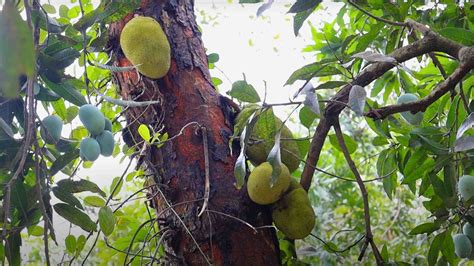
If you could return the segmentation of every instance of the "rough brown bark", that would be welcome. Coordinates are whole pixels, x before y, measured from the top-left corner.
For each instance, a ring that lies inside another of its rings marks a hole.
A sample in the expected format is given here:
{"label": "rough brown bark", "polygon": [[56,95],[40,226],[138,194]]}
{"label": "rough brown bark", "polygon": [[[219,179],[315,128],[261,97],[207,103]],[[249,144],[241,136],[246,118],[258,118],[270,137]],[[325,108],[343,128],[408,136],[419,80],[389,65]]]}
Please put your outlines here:
{"label": "rough brown bark", "polygon": [[[218,265],[274,265],[280,263],[278,245],[274,229],[268,228],[254,230],[241,221],[245,221],[255,227],[272,224],[268,209],[257,206],[250,201],[245,190],[237,190],[234,185],[233,169],[239,148],[234,146],[234,154],[230,155],[229,138],[232,134],[234,112],[233,105],[229,100],[219,95],[213,87],[207,65],[207,58],[194,15],[194,3],[190,0],[172,0],[168,1],[143,1],[141,7],[136,14],[154,17],[162,26],[169,39],[172,52],[172,61],[170,71],[163,79],[151,80],[143,76],[139,78],[135,72],[117,72],[114,77],[124,99],[141,101],[160,100],[161,104],[140,108],[129,108],[125,113],[128,126],[124,131],[124,139],[130,145],[135,145],[140,154],[140,162],[153,177],[156,184],[154,204],[159,216],[160,226],[166,233],[165,245],[169,263],[198,265],[210,263]],[[140,124],[145,124],[157,131],[162,128],[170,137],[177,136],[160,148],[152,145],[144,145],[136,131]],[[124,25],[134,14],[130,14],[122,21],[111,26],[110,31],[111,50],[116,58],[115,64],[119,66],[131,65],[121,52],[119,45],[120,32]],[[208,148],[210,192],[208,211],[197,217],[205,195],[205,152],[203,138],[207,138]],[[168,204],[175,205],[171,211]],[[165,198],[162,197],[158,188],[162,191]]]}

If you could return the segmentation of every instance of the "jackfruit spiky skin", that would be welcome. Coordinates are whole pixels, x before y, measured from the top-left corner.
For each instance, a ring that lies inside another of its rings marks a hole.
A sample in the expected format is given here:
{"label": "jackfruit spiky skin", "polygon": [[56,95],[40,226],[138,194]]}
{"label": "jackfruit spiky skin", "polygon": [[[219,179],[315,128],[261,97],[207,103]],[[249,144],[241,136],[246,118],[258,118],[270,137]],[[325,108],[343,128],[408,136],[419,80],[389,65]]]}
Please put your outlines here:
{"label": "jackfruit spiky skin", "polygon": [[99,143],[100,149],[100,154],[106,157],[112,155],[114,148],[114,140],[113,135],[110,131],[106,130],[104,130],[101,134],[96,137],[97,142]]}
{"label": "jackfruit spiky skin", "polygon": [[86,104],[86,105],[81,106],[79,110],[79,117],[81,121],[83,124],[92,135],[96,136],[103,132],[104,131],[105,125],[105,118],[104,116],[96,106],[90,104]]}
{"label": "jackfruit spiky skin", "polygon": [[95,139],[91,138],[85,138],[81,141],[80,146],[80,156],[83,160],[88,161],[94,161],[99,157],[100,153],[100,146],[98,142]]}
{"label": "jackfruit spiky skin", "polygon": [[46,117],[42,120],[42,126],[40,130],[40,134],[43,140],[48,144],[54,144],[58,142],[60,140],[63,123],[61,119],[57,116],[55,115],[51,115]]}
{"label": "jackfruit spiky skin", "polygon": [[[273,115],[272,110],[268,110],[262,113],[261,114],[252,131],[251,139],[262,141],[260,142],[249,145],[246,152],[249,160],[255,165],[259,165],[266,161],[269,153],[275,144],[275,130],[279,129],[283,123],[280,119]],[[293,138],[292,133],[288,127],[283,126],[281,133],[281,140],[280,145],[281,159],[282,163],[286,165],[291,173],[295,171],[299,167],[301,154],[300,153],[298,145],[295,140],[283,140]],[[274,122],[270,120],[274,118]]]}
{"label": "jackfruit spiky skin", "polygon": [[[409,111],[405,111],[407,112],[402,112],[401,114],[406,121],[413,125],[417,125],[420,124],[423,119],[423,112],[418,112],[414,114],[413,114]],[[397,104],[401,104],[406,103],[413,102],[418,100],[418,98],[415,94],[407,93],[402,95],[397,99]]]}
{"label": "jackfruit spiky skin", "polygon": [[453,239],[455,248],[455,252],[458,257],[462,258],[466,258],[470,256],[472,249],[472,244],[470,240],[466,235],[462,234],[457,234],[453,236]]}
{"label": "jackfruit spiky skin", "polygon": [[171,57],[170,52],[170,46],[167,37],[159,24],[154,18],[139,16],[130,20],[124,27],[121,33],[120,40],[121,47],[127,59],[134,65],[135,65],[140,73],[150,78],[155,79],[165,76],[169,69]]}
{"label": "jackfruit spiky skin", "polygon": [[281,166],[281,173],[272,188],[270,184],[273,169],[270,163],[265,162],[260,165],[254,168],[249,177],[247,183],[247,188],[249,196],[253,202],[261,205],[265,205],[273,203],[279,200],[288,188],[290,184],[291,177],[288,169],[283,163]]}
{"label": "jackfruit spiky skin", "polygon": [[465,176],[460,177],[458,185],[459,194],[460,193],[463,200],[463,201],[467,201],[471,199],[474,195],[474,176],[467,175],[463,175]]}
{"label": "jackfruit spiky skin", "polygon": [[293,190],[289,190],[278,202],[273,205],[272,214],[273,221],[276,227],[285,234],[285,236],[291,239],[303,239],[309,235],[314,227],[315,223],[315,214],[305,190],[300,186],[293,182]]}

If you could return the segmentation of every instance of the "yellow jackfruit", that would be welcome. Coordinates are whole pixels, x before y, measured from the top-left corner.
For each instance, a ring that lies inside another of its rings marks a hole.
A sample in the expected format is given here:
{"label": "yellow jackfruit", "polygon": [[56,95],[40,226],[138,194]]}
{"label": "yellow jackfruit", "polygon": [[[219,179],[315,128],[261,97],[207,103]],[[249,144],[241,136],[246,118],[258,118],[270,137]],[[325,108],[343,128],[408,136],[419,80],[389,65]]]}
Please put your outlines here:
{"label": "yellow jackfruit", "polygon": [[306,192],[296,180],[292,180],[289,191],[276,203],[273,205],[272,214],[273,221],[276,227],[285,234],[285,236],[291,239],[302,239],[309,235],[314,227],[315,223],[315,214]]}
{"label": "yellow jackfruit", "polygon": [[[251,138],[252,140],[256,140],[256,143],[249,145],[246,153],[249,159],[254,165],[258,165],[266,161],[268,154],[274,145],[275,143],[275,136],[276,132],[282,125],[282,121],[274,115],[271,109],[261,113],[252,131]],[[286,165],[291,173],[297,169],[300,163],[300,159],[301,155],[296,141],[292,140],[287,140],[293,138],[292,133],[288,127],[283,126],[281,133],[281,140],[280,144],[281,158],[282,163]]]}
{"label": "yellow jackfruit", "polygon": [[247,188],[249,196],[251,200],[258,204],[264,205],[273,203],[279,200],[288,188],[290,184],[291,177],[288,169],[283,163],[281,166],[281,171],[280,175],[273,186],[271,188],[270,183],[273,170],[271,163],[265,162],[260,165],[254,168],[254,169],[249,176],[247,184]]}
{"label": "yellow jackfruit", "polygon": [[138,71],[142,74],[150,78],[156,79],[165,76],[170,67],[170,46],[166,35],[157,21],[150,17],[139,16],[132,19],[125,25],[121,33],[120,40],[120,45],[126,57],[133,65],[137,66]]}

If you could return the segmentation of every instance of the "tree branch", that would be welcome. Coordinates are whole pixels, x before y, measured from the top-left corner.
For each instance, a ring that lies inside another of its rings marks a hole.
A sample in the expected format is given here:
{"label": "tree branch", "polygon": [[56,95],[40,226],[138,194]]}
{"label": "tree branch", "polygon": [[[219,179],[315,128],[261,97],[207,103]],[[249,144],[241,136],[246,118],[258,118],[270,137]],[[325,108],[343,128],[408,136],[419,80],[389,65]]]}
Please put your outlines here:
{"label": "tree branch", "polygon": [[[345,86],[335,95],[327,105],[312,140],[305,167],[303,171],[300,183],[307,191],[311,184],[315,169],[310,166],[316,166],[326,137],[334,121],[346,106],[340,103],[347,103],[350,91],[353,85],[366,86],[394,67],[392,63],[379,62],[371,65],[358,75],[354,79],[352,83]],[[411,59],[431,52],[443,52],[456,59],[473,57],[472,48],[463,48],[463,46],[443,37],[421,24],[412,20],[407,20],[408,25],[424,34],[423,38],[410,44],[393,51],[389,56],[395,58],[399,64]],[[468,57],[463,55],[468,53]],[[467,63],[472,65],[473,63]]]}
{"label": "tree branch", "polygon": [[408,103],[402,104],[391,105],[376,109],[371,110],[365,114],[368,117],[375,119],[382,119],[392,114],[407,111],[417,112],[426,110],[426,108],[445,94],[454,88],[472,68],[465,64],[461,64],[446,80],[439,84],[437,88],[434,90],[427,96],[417,101]]}
{"label": "tree branch", "polygon": [[[365,229],[366,233],[366,245],[370,243],[377,263],[379,265],[383,265],[384,261],[378,249],[373,240],[373,235],[371,230],[370,211],[369,203],[368,198],[368,192],[357,168],[354,162],[351,157],[344,140],[342,131],[340,127],[339,120],[334,120],[334,128],[339,145],[348,164],[355,177],[360,190],[362,195],[364,208]],[[359,257],[359,261],[363,257],[365,250],[363,249]]]}

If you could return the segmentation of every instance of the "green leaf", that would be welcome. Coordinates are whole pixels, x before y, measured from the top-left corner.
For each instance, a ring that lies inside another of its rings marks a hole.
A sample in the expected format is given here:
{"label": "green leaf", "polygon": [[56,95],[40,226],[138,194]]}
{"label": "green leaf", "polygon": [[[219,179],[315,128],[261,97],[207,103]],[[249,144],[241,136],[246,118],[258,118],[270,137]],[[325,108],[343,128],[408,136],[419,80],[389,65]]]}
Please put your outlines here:
{"label": "green leaf", "polygon": [[59,157],[54,161],[50,169],[50,175],[53,176],[63,169],[66,166],[72,162],[79,157],[79,150],[77,149],[73,149],[75,150],[70,151]]}
{"label": "green leaf", "polygon": [[324,83],[323,83],[319,85],[315,88],[315,90],[330,89],[337,88],[343,86],[347,84],[347,82],[341,81],[329,81]]}
{"label": "green leaf", "polygon": [[59,84],[51,82],[51,81],[44,79],[43,79],[48,88],[49,88],[56,93],[62,97],[66,100],[78,106],[83,106],[81,105],[87,104],[85,97],[70,84],[66,82],[63,82]]}
{"label": "green leaf", "polygon": [[299,31],[303,25],[304,21],[312,14],[315,9],[316,8],[311,9],[308,9],[304,11],[296,13],[293,19],[293,28],[295,36],[297,36],[299,32]]}
{"label": "green leaf", "polygon": [[219,54],[215,53],[212,53],[208,55],[208,63],[211,64],[215,63],[219,61]]}
{"label": "green leaf", "polygon": [[59,203],[54,205],[54,210],[61,216],[73,224],[74,224],[80,227],[87,232],[96,231],[96,225],[90,218],[87,214],[72,206],[67,204],[61,203]]}
{"label": "green leaf", "polygon": [[305,106],[301,108],[299,114],[299,118],[302,125],[309,129],[314,121],[318,116],[309,108],[309,107]]}
{"label": "green leaf", "polygon": [[82,209],[83,209],[83,207],[79,200],[70,192],[60,187],[56,186],[52,188],[52,191],[55,197],[64,202],[67,203],[72,206],[75,207]]}
{"label": "green leaf", "polygon": [[32,236],[43,236],[44,232],[44,231],[43,227],[35,225],[28,227],[27,230],[29,235]]}
{"label": "green leaf", "polygon": [[441,227],[441,223],[437,223],[429,222],[428,223],[424,223],[419,225],[412,229],[409,233],[411,235],[424,234],[424,233],[428,234],[428,235],[437,230]]}
{"label": "green leaf", "polygon": [[470,30],[465,29],[456,27],[449,27],[439,30],[440,34],[445,37],[460,43],[467,46],[471,46],[474,45],[474,32]]}
{"label": "green leaf", "polygon": [[259,102],[261,101],[259,96],[254,87],[250,84],[249,84],[244,80],[233,82],[231,90],[227,94],[231,96],[242,102],[255,103]]}
{"label": "green leaf", "polygon": [[74,235],[68,235],[65,239],[65,243],[67,251],[72,254],[74,254],[76,250],[76,237],[75,239]]}
{"label": "green leaf", "polygon": [[138,128],[138,132],[141,137],[145,142],[150,143],[151,134],[150,133],[148,126],[144,125],[145,124],[140,124],[140,126]]}
{"label": "green leaf", "polygon": [[437,261],[438,256],[444,242],[445,237],[446,235],[446,231],[437,235],[436,235],[431,244],[428,253],[428,264],[431,265],[435,265]]}
{"label": "green leaf", "polygon": [[115,197],[121,190],[124,182],[123,181],[121,178],[122,177],[115,177],[112,182],[111,186],[110,187],[110,192],[112,195],[112,197]]}
{"label": "green leaf", "polygon": [[88,196],[84,198],[84,203],[87,205],[94,207],[103,207],[106,205],[106,201],[101,197],[93,195],[92,196]]}
{"label": "green leaf", "polygon": [[[343,137],[347,148],[350,154],[354,153],[357,149],[357,143],[349,136],[345,134],[343,134]],[[337,149],[337,150],[342,151],[342,149],[339,144],[339,143],[335,134],[331,134],[333,135],[329,135],[329,139],[332,146]]]}
{"label": "green leaf", "polygon": [[2,39],[0,47],[0,56],[1,60],[0,67],[0,84],[2,84],[0,91],[0,96],[7,98],[15,98],[19,96],[20,88],[19,80],[22,75],[30,77],[33,75],[35,67],[35,55],[32,32],[27,24],[20,15],[13,1],[6,1],[0,14],[0,35]]}
{"label": "green leaf", "polygon": [[60,187],[66,191],[73,193],[77,193],[87,191],[94,193],[96,193],[104,197],[106,196],[105,192],[104,192],[94,183],[90,181],[84,179],[76,180],[68,179],[64,179],[57,182],[57,186]]}
{"label": "green leaf", "polygon": [[114,214],[112,210],[109,206],[103,206],[99,211],[99,224],[101,229],[104,234],[104,235],[108,236],[114,231],[115,223],[115,218]]}
{"label": "green leaf", "polygon": [[322,1],[323,0],[297,0],[295,4],[293,4],[288,12],[289,13],[297,13],[302,12],[308,10],[312,10],[318,6]]}
{"label": "green leaf", "polygon": [[76,256],[78,256],[78,255],[83,249],[87,241],[86,237],[84,235],[80,235],[77,239],[76,244]]}
{"label": "green leaf", "polygon": [[338,59],[325,59],[318,62],[306,65],[295,71],[292,74],[286,82],[285,85],[289,85],[293,84],[297,80],[304,80],[306,81],[312,78],[317,77],[328,76],[332,75],[341,74],[339,70],[330,64],[334,63]]}

